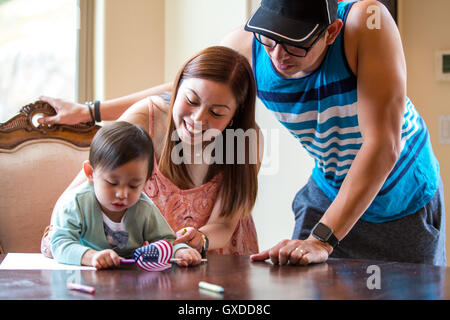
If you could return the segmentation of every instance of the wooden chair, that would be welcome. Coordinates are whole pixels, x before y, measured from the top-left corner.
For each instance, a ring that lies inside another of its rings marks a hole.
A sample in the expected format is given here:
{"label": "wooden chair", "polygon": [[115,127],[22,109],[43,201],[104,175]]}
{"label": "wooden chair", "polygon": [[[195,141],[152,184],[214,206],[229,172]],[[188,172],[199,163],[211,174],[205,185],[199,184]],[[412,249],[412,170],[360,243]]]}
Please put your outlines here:
{"label": "wooden chair", "polygon": [[49,115],[57,114],[49,104],[40,101],[22,107],[20,112],[5,123],[0,123],[0,253],[17,252],[40,252],[40,242],[46,226],[50,224],[50,219],[53,207],[59,197],[81,169],[83,160],[88,159],[89,148],[92,138],[100,127],[92,123],[83,123],[76,125],[39,125],[36,119],[44,114]]}

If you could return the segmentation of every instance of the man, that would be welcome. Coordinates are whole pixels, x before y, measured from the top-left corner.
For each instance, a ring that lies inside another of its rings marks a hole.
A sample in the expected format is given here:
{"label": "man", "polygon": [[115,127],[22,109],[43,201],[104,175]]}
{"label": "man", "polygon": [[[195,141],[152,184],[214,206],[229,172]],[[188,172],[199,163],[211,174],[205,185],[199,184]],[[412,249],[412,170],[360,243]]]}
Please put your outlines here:
{"label": "man", "polygon": [[[406,67],[400,36],[394,21],[385,7],[376,1],[362,1],[354,3],[339,3],[335,0],[262,0],[261,5],[245,26],[237,29],[225,38],[222,44],[233,48],[245,55],[252,64],[258,88],[258,96],[264,104],[300,142],[316,162],[311,179],[297,194],[293,203],[296,223],[292,240],[283,240],[272,248],[252,256],[253,260],[271,259],[275,263],[305,264],[322,262],[331,257],[364,258],[445,265],[445,211],[439,165],[433,153],[427,128],[411,102],[406,96]],[[169,89],[168,84],[123,98],[102,103],[102,112],[110,116],[143,97]],[[378,13],[379,23],[369,24],[374,12]],[[60,121],[64,123],[64,109],[60,115]],[[83,118],[89,117],[85,110]]]}
{"label": "man", "polygon": [[[273,262],[283,264],[287,262],[304,264],[325,261],[329,256],[427,263],[445,265],[445,229],[443,196],[438,163],[434,156],[425,124],[406,95],[406,68],[400,37],[394,21],[384,6],[374,1],[337,4],[334,0],[311,1],[281,1],[263,0],[261,6],[247,23],[244,29],[254,33],[253,48],[247,48],[250,35],[238,29],[225,40],[227,44],[244,52],[250,52],[260,99],[285,127],[296,136],[316,161],[311,180],[296,196],[293,205],[296,221],[293,238],[307,240],[286,240],[252,258],[255,260],[270,258]],[[370,25],[369,21],[373,12],[379,13],[379,23]]]}

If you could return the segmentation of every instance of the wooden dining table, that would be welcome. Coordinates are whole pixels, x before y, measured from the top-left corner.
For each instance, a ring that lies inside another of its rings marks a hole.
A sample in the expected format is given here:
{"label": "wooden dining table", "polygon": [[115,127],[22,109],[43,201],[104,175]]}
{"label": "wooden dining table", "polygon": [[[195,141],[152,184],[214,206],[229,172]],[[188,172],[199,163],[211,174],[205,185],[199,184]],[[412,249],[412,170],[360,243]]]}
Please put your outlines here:
{"label": "wooden dining table", "polygon": [[[0,300],[173,300],[196,300],[200,301],[217,300],[364,300],[368,299],[401,300],[408,299],[431,300],[435,299],[442,300],[450,299],[450,268],[419,264],[400,263],[396,262],[330,258],[327,262],[305,266],[275,265],[269,261],[261,262],[251,262],[248,256],[209,255],[206,262],[194,267],[180,267],[175,264],[168,270],[157,272],[146,272],[134,264],[122,265],[117,269],[100,270],[0,270]],[[68,281],[96,288],[94,295],[67,289],[67,285]],[[200,281],[218,285],[225,290],[221,293],[199,288]],[[0,255],[0,262],[4,259],[5,255]]]}

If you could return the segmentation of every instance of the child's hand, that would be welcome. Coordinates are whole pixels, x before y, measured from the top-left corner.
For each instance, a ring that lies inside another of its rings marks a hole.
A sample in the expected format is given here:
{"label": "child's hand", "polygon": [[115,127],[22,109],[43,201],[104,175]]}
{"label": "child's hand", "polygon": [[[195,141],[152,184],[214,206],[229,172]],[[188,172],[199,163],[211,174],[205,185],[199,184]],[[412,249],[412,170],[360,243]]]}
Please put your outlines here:
{"label": "child's hand", "polygon": [[190,227],[186,227],[176,232],[176,239],[173,243],[174,245],[180,243],[185,243],[191,247],[196,249],[200,252],[202,249],[203,242],[202,237],[202,233],[197,230],[196,228]]}
{"label": "child's hand", "polygon": [[93,253],[91,265],[97,269],[104,269],[116,267],[120,266],[120,260],[124,258],[119,256],[116,252],[110,249],[106,249],[106,250],[99,251],[94,254]]}
{"label": "child's hand", "polygon": [[184,267],[191,265],[195,266],[201,263],[201,257],[200,253],[196,250],[191,248],[179,248],[175,253],[175,258],[179,259],[183,259],[177,262],[178,265]]}

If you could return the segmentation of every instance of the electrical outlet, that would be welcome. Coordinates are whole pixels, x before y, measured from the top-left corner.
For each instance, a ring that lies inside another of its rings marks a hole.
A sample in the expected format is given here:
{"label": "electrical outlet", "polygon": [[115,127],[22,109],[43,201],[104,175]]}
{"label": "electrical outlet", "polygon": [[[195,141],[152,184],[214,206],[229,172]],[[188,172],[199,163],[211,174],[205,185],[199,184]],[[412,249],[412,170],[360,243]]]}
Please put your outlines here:
{"label": "electrical outlet", "polygon": [[439,118],[439,144],[450,144],[450,115],[440,115]]}

